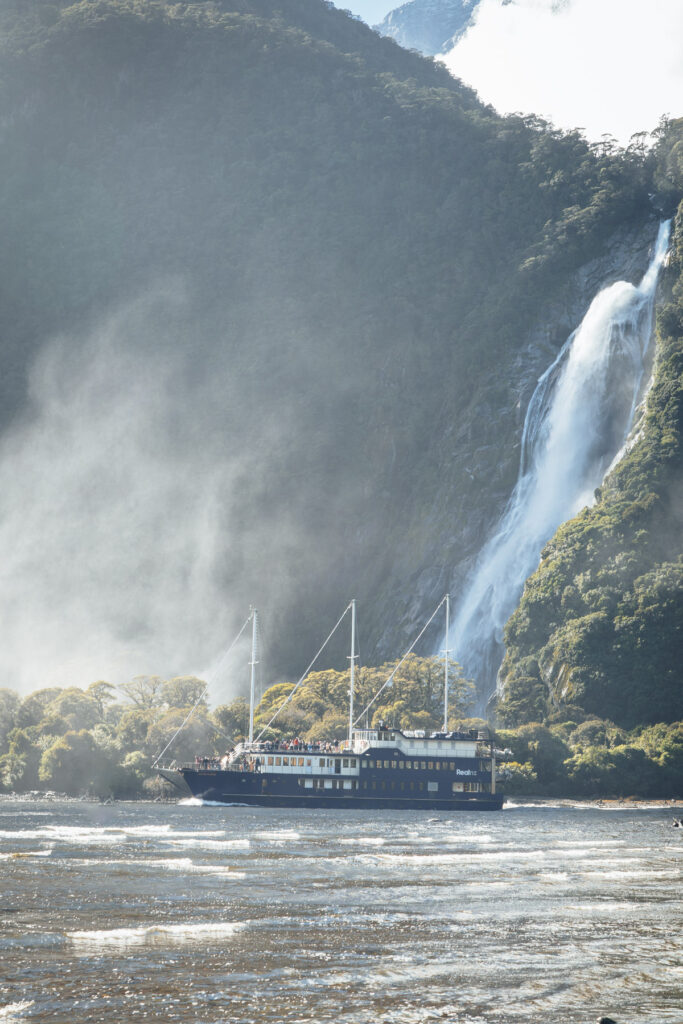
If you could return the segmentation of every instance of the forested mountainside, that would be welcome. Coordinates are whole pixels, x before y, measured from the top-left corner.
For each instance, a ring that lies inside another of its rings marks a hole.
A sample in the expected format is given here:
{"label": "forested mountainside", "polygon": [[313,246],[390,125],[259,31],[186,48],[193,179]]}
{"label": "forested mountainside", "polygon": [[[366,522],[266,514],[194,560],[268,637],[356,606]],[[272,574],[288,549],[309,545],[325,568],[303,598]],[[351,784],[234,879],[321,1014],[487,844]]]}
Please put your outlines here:
{"label": "forested mountainside", "polygon": [[381,34],[392,38],[403,47],[417,50],[428,55],[442,54],[449,50],[470,24],[480,0],[409,0],[388,13],[382,21],[374,27]]}
{"label": "forested mountainside", "polygon": [[360,600],[364,656],[393,657],[449,587],[456,589],[515,481],[524,408],[538,377],[599,288],[611,279],[642,274],[660,215],[673,210],[679,187],[666,170],[673,138],[663,125],[651,151],[636,143],[624,152],[588,145],[577,132],[564,134],[533,118],[499,117],[444,70],[318,0],[217,0],[192,4],[135,0],[3,0],[0,126],[5,164],[0,186],[2,458],[3,674],[26,688],[53,681],[81,683],[118,671],[178,674],[203,666],[221,651],[253,602],[268,625],[270,672],[298,671],[352,595]]}
{"label": "forested mountainside", "polygon": [[[680,681],[683,662],[683,203],[676,217],[670,264],[657,320],[657,351],[653,382],[630,449],[604,481],[596,504],[562,526],[543,551],[539,568],[527,582],[520,605],[508,623],[505,634],[507,652],[501,674],[503,697],[498,711],[512,722],[537,721],[557,713],[569,718],[575,708],[625,726],[683,719],[683,688]],[[681,142],[678,144],[679,175],[683,168]]]}

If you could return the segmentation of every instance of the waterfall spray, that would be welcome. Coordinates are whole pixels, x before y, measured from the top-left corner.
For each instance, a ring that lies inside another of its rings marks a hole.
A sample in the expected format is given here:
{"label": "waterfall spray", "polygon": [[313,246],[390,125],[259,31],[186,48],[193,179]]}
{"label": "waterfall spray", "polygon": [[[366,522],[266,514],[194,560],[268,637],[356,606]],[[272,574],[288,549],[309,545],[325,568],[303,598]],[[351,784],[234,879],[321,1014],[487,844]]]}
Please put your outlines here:
{"label": "waterfall spray", "polygon": [[520,468],[516,486],[496,530],[481,551],[456,612],[449,638],[441,646],[453,649],[467,676],[476,680],[480,696],[492,692],[502,657],[502,630],[518,601],[527,578],[537,566],[542,548],[560,524],[594,501],[594,491],[625,445],[641,392],[646,353],[652,331],[653,304],[658,278],[668,247],[670,221],[660,226],[653,258],[639,286],[620,281],[606,288],[595,297],[578,329],[572,333],[549,369],[540,378],[529,404],[523,429]]}

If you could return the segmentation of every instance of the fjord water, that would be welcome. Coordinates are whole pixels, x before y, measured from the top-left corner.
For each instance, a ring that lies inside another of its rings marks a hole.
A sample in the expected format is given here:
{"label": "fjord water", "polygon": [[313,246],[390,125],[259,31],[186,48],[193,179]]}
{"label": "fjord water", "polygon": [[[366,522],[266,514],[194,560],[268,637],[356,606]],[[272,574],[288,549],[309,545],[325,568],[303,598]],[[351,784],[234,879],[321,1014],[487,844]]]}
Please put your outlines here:
{"label": "fjord water", "polygon": [[175,1021],[187,1024],[310,1022],[405,1024],[514,1024],[545,1021],[586,1024],[607,1013],[622,1024],[680,1023],[683,1000],[683,945],[679,916],[683,835],[671,826],[671,809],[583,807],[557,804],[509,806],[499,813],[426,814],[418,812],[278,811],[228,806],[0,801],[1,934],[0,1021],[94,1022]]}
{"label": "fjord water", "polygon": [[652,331],[653,305],[659,274],[668,250],[670,227],[669,221],[661,223],[650,264],[638,287],[622,280],[605,288],[595,297],[579,327],[569,338],[552,364],[539,380],[528,407],[524,423],[519,474],[515,489],[494,533],[481,551],[469,582],[457,607],[448,643],[468,677],[483,681],[491,694],[501,660],[503,628],[519,600],[525,581],[537,566],[543,546],[562,523],[593,502],[595,490],[621,453],[632,425],[643,382],[645,359]]}

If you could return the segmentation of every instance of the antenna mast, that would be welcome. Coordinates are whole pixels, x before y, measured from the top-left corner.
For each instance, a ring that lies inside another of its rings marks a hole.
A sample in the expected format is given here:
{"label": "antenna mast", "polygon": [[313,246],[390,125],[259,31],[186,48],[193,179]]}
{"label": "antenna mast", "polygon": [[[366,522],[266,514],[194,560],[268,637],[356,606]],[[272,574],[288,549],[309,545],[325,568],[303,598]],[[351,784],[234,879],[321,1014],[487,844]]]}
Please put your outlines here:
{"label": "antenna mast", "polygon": [[444,720],[443,731],[448,732],[448,689],[449,655],[450,651],[449,646],[450,618],[450,595],[447,593],[445,597],[446,607],[446,622],[445,645],[444,656],[445,654],[444,677]]}
{"label": "antenna mast", "polygon": [[259,663],[257,656],[258,628],[258,613],[254,607],[252,610],[252,642],[250,666],[251,667],[250,688],[249,740],[250,746],[253,742],[254,722],[255,690],[255,685],[256,667]]}
{"label": "antenna mast", "polygon": [[356,630],[356,599],[351,600],[351,653],[349,658],[350,664],[350,679],[349,702],[349,733],[348,737],[349,747],[351,747],[352,742],[354,698],[355,661],[357,656],[355,652],[356,642],[355,638]]}

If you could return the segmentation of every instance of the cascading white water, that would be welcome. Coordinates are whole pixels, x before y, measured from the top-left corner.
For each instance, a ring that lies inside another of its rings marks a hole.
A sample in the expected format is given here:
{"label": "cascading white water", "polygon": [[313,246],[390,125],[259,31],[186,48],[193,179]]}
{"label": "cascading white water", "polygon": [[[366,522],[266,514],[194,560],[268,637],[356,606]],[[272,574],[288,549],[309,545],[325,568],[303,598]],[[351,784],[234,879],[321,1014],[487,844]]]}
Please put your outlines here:
{"label": "cascading white water", "polygon": [[447,645],[463,667],[466,676],[475,680],[480,696],[492,692],[502,655],[502,630],[522,594],[523,584],[538,564],[541,549],[560,524],[594,501],[594,492],[626,441],[641,391],[645,356],[651,335],[654,297],[658,278],[668,247],[670,221],[661,224],[652,260],[638,288],[621,280],[597,294],[578,329],[573,332],[548,370],[541,376],[528,407],[523,431],[520,469],[516,486],[496,530],[483,549],[456,612]]}

